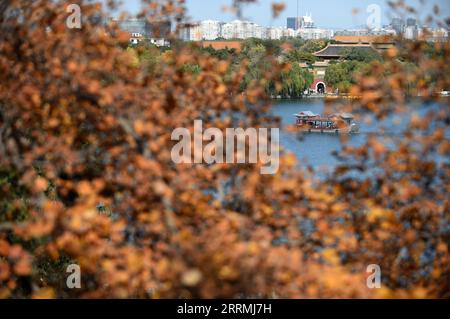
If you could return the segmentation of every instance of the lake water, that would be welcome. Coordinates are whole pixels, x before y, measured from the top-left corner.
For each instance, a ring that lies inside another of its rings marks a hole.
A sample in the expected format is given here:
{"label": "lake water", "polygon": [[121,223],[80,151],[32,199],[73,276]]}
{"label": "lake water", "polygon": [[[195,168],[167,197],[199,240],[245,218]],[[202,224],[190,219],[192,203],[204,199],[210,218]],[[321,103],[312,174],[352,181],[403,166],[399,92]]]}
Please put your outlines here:
{"label": "lake water", "polygon": [[[340,135],[336,134],[306,133],[299,137],[297,133],[290,132],[285,129],[286,125],[290,125],[295,124],[295,114],[301,111],[311,111],[317,114],[324,114],[325,102],[323,99],[313,98],[312,99],[290,100],[275,100],[272,110],[273,114],[281,118],[282,123],[282,127],[280,131],[280,144],[286,151],[293,152],[299,160],[301,166],[310,166],[316,169],[321,168],[332,169],[339,163],[336,157],[332,155],[332,151],[340,151],[343,145]],[[379,134],[383,131],[383,138],[387,144],[395,143],[395,139],[401,138],[403,132],[413,111],[422,116],[431,110],[440,108],[439,104],[424,104],[416,102],[410,104],[411,112],[403,114],[395,118],[388,118],[382,122],[372,121],[369,123],[365,123],[364,119],[358,120],[360,127],[360,133],[349,135],[346,143],[351,146],[355,146],[362,145],[370,134]],[[338,111],[337,102],[331,107]],[[446,138],[450,138],[450,132],[447,130]]]}

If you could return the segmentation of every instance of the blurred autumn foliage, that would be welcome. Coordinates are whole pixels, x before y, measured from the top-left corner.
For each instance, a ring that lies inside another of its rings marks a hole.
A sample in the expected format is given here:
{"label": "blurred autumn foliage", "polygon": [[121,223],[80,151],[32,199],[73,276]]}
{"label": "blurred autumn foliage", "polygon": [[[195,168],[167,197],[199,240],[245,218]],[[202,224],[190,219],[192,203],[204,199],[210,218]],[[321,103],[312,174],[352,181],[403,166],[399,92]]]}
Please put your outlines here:
{"label": "blurred autumn foliage", "polygon": [[[316,178],[314,172],[301,169],[292,154],[283,154],[277,175],[260,175],[258,165],[204,164],[174,164],[170,158],[172,130],[178,127],[192,128],[194,119],[202,119],[210,127],[267,127],[280,125],[268,112],[271,103],[263,88],[270,82],[281,89],[281,74],[290,69],[268,51],[264,70],[240,92],[250,64],[244,59],[230,71],[231,59],[221,60],[185,45],[175,44],[156,59],[142,59],[142,49],[125,50],[128,39],[114,25],[99,23],[103,14],[99,5],[80,0],[84,23],[81,29],[68,29],[65,23],[67,16],[64,1],[36,0],[6,0],[0,2],[0,297],[183,298],[200,297],[375,298],[398,298],[449,297],[449,250],[450,228],[449,214],[450,140],[444,136],[449,124],[448,99],[442,108],[429,110],[424,121],[413,115],[406,132],[389,145],[380,136],[372,135],[362,147],[345,147],[340,155],[342,162],[326,179]],[[361,97],[345,109],[382,118],[408,110],[405,94],[409,82],[416,82],[423,99],[434,99],[434,92],[450,87],[450,43],[435,43],[436,54],[427,54],[420,42],[404,42],[405,50],[391,49],[384,61],[375,61],[350,92]],[[181,1],[146,1],[144,16],[178,22],[184,20],[184,7]],[[80,264],[82,272],[82,289],[67,289],[65,267],[71,263]],[[368,289],[366,285],[366,266],[379,263],[382,270],[382,289]],[[413,70],[405,70],[399,54],[411,56],[418,66]],[[199,65],[194,73],[187,65]],[[361,173],[359,178],[352,177],[352,172]],[[275,5],[277,15],[283,6]],[[362,174],[375,168],[375,174]]]}

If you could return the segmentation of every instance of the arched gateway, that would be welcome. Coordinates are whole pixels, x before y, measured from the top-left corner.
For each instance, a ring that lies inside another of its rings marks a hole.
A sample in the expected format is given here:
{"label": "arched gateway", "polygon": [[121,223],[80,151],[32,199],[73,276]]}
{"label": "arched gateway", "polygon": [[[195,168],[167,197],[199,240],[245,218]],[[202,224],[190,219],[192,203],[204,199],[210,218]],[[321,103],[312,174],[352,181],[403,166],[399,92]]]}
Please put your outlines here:
{"label": "arched gateway", "polygon": [[316,92],[320,94],[324,94],[326,91],[326,87],[324,82],[318,82],[316,85]]}
{"label": "arched gateway", "polygon": [[324,80],[321,78],[319,78],[314,80],[310,87],[310,91],[314,93],[323,94],[325,94],[327,91],[327,87]]}

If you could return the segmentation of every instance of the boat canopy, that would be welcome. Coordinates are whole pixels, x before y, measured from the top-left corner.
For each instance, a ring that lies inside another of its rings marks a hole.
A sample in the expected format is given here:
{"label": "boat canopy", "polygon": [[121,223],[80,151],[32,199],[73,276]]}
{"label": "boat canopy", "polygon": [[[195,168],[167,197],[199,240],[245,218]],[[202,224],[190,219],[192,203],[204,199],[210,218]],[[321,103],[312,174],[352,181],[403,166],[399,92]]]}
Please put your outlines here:
{"label": "boat canopy", "polygon": [[295,116],[300,117],[316,117],[320,115],[316,114],[312,113],[314,112],[308,111],[303,111],[296,114],[295,115]]}
{"label": "boat canopy", "polygon": [[341,113],[340,116],[341,118],[346,119],[353,119],[354,117],[352,114],[348,113]]}

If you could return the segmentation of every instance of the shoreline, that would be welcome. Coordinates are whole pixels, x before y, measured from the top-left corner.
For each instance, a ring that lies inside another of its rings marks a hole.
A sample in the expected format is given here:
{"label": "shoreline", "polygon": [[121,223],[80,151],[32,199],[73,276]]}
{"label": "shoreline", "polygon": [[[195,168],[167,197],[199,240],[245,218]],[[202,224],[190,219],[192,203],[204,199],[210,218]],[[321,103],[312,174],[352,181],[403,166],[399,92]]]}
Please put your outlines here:
{"label": "shoreline", "polygon": [[[323,94],[319,95],[314,94],[316,95],[307,95],[300,97],[283,97],[277,96],[279,97],[271,96],[270,99],[273,100],[294,100],[313,99],[324,99],[337,100],[341,99],[356,100],[362,98],[362,96],[340,95],[329,95]],[[433,97],[442,98],[450,98],[450,95],[442,94],[437,94]],[[416,96],[411,96],[408,98],[419,98],[423,97],[418,95]]]}
{"label": "shoreline", "polygon": [[270,98],[273,100],[290,100],[309,99],[359,99],[362,97],[360,96],[338,95],[326,95],[320,94],[322,95],[307,95],[300,97],[283,97],[277,96],[279,97],[271,96]]}

